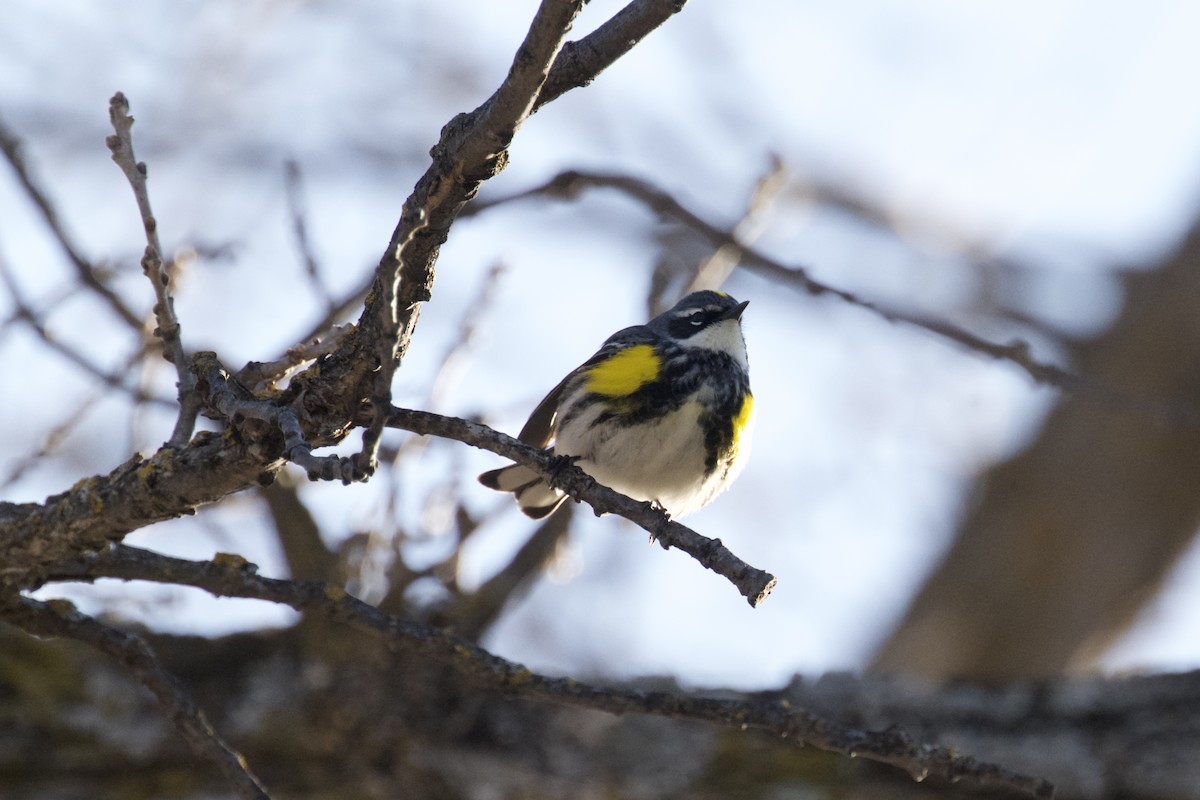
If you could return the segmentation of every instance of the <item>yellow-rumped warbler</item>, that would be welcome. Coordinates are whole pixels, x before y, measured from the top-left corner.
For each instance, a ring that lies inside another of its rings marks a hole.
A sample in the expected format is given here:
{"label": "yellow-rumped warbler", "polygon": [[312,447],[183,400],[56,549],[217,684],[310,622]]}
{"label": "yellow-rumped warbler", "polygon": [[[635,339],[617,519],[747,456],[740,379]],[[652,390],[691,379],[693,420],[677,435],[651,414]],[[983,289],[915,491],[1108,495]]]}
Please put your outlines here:
{"label": "yellow-rumped warbler", "polygon": [[[700,509],[732,483],[748,459],[753,403],[748,377],[748,362],[740,318],[749,301],[740,303],[722,292],[700,291],[689,294],[669,310],[643,325],[628,327],[612,335],[591,358],[567,375],[534,409],[518,438],[541,449],[551,444],[553,454],[572,457],[577,465],[599,482],[633,498],[656,503],[674,517]],[[491,489],[514,493],[522,512],[535,519],[549,515],[565,500],[565,495],[528,467],[516,464],[483,473],[478,480]]]}

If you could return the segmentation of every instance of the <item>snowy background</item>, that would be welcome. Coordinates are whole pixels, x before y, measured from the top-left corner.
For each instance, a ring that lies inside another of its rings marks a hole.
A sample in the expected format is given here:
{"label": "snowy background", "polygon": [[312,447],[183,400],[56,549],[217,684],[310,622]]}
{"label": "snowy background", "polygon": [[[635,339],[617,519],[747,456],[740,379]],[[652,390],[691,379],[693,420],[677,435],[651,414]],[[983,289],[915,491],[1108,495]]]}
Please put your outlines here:
{"label": "snowy background", "polygon": [[[1099,333],[1120,308],[1118,269],[1152,262],[1194,218],[1200,165],[1200,106],[1193,102],[1200,6],[1186,2],[812,2],[693,3],[595,81],[544,108],[516,136],[508,170],[484,187],[481,198],[508,196],[572,167],[630,174],[661,186],[712,223],[732,226],[775,153],[792,176],[755,246],[829,284],[893,305],[955,321],[997,341],[1025,336],[1046,361],[1063,355],[1039,328],[1077,337]],[[84,253],[119,273],[118,287],[143,312],[153,300],[137,265],[143,239],[130,191],[106,152],[107,100],[118,89],[128,96],[163,241],[169,251],[197,250],[175,296],[186,348],[218,350],[228,366],[279,356],[334,297],[360,286],[377,261],[442,124],[476,106],[500,83],[536,5],[528,0],[184,1],[7,0],[0,8],[0,119],[24,141],[24,155]],[[753,458],[736,487],[686,522],[780,579],[773,596],[757,610],[687,556],[647,545],[645,533],[618,519],[579,514],[571,542],[554,568],[491,632],[485,645],[534,669],[604,675],[673,674],[692,684],[771,687],[794,673],[861,668],[947,545],[974,476],[1027,442],[1056,396],[1009,368],[835,301],[797,294],[737,271],[724,288],[751,303],[744,319],[759,417]],[[590,191],[574,202],[531,200],[507,204],[457,223],[439,259],[437,283],[397,382],[397,403],[428,407],[431,380],[494,265],[504,268],[468,360],[434,410],[484,417],[513,434],[542,395],[615,329],[645,320],[648,281],[665,228],[646,208],[611,191]],[[21,365],[22,383],[0,394],[7,448],[0,455],[0,500],[39,501],[168,437],[172,411],[133,413],[121,399],[96,400],[52,461],[21,468],[58,422],[99,389],[15,323],[0,338],[0,360]],[[407,556],[439,558],[443,523],[423,499],[447,482],[492,522],[471,540],[462,567],[465,585],[484,580],[527,537],[532,525],[473,478],[500,460],[470,447],[440,445],[420,469],[364,485],[304,487],[332,545],[355,531],[418,527],[426,537]],[[53,333],[110,370],[129,358],[131,343],[104,307],[84,295],[61,296],[73,273],[8,169],[0,167],[0,258]],[[290,621],[290,612],[265,603],[215,600],[198,591],[105,583],[50,591],[169,630],[213,633]],[[1186,633],[1200,614],[1200,552],[1193,553],[1104,664],[1108,669],[1200,667],[1200,639]],[[276,576],[284,569],[260,503],[248,494],[193,518],[139,530],[128,542],[196,559],[235,550]],[[835,183],[896,218],[904,240],[811,200],[809,182]],[[287,161],[297,162],[320,287],[307,278],[292,232],[284,175]],[[609,17],[621,4],[592,0],[577,23],[575,39]],[[1012,268],[982,269],[960,256],[964,246]],[[173,378],[164,365],[145,384],[169,398]]]}

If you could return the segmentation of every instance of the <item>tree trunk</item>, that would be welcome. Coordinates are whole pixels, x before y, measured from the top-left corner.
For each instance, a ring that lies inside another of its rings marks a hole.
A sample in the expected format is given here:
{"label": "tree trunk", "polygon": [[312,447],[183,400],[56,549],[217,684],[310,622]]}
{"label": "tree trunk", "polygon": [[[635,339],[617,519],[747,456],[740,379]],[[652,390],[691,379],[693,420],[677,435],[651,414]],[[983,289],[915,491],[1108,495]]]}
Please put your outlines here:
{"label": "tree trunk", "polygon": [[[874,668],[938,679],[961,677],[993,681],[1054,674],[1088,667],[1150,597],[1194,535],[1200,514],[1200,332],[1200,227],[1159,268],[1127,277],[1127,300],[1120,318],[1104,336],[1080,347],[1077,371],[1099,386],[1116,389],[1139,402],[1123,402],[1088,386],[1065,398],[1049,416],[1038,439],[1023,452],[992,469],[983,479],[954,545],[913,602],[901,624],[875,657]],[[1191,417],[1190,422],[1154,414],[1164,406]]]}

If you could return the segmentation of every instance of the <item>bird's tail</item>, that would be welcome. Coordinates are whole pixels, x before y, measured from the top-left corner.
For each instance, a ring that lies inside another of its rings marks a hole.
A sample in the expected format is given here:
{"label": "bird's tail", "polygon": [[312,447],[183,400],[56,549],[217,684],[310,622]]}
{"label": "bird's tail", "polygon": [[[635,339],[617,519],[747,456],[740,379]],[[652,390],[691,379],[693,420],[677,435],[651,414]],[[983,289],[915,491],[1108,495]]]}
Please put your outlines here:
{"label": "bird's tail", "polygon": [[533,470],[520,464],[514,464],[486,472],[480,475],[478,481],[486,487],[497,491],[513,493],[522,512],[533,519],[542,519],[558,508],[567,497],[563,492],[550,486],[542,476]]}

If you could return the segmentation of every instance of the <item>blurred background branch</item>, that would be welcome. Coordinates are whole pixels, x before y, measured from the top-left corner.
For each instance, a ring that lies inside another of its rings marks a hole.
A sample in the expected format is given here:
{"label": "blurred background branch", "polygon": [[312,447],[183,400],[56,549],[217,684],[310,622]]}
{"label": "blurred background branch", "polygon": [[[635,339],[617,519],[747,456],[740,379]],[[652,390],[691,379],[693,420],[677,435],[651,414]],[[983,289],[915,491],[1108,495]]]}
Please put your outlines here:
{"label": "blurred background branch", "polygon": [[[537,527],[473,483],[497,459],[453,441],[382,429],[376,476],[353,486],[308,483],[281,462],[278,425],[202,417],[190,449],[158,451],[175,421],[175,372],[162,364],[137,241],[146,233],[103,150],[102,104],[116,86],[138,88],[139,154],[152,165],[163,265],[189,348],[210,352],[232,397],[292,408],[318,458],[346,459],[375,366],[345,355],[382,352],[352,323],[370,295],[382,248],[447,119],[433,164],[453,164],[476,108],[506,76],[530,16],[474,0],[161,6],[140,0],[118,14],[17,0],[0,29],[0,68],[37,79],[6,86],[0,147],[11,170],[0,184],[0,377],[2,583],[49,607],[69,597],[96,626],[142,641],[271,789],[290,797],[779,797],[976,798],[979,787],[910,781],[903,772],[701,722],[526,702],[465,683],[452,667],[328,618],[341,590],[422,631],[447,628],[470,652],[616,697],[715,698],[730,708],[808,711],[842,731],[876,731],[876,751],[933,743],[1054,782],[1064,798],[1196,798],[1195,673],[1117,679],[1094,671],[1196,667],[1196,408],[1195,124],[1180,101],[1196,68],[1193,9],[1179,2],[1146,8],[827,5],[695,7],[650,37],[683,3],[635,0],[609,16],[588,5],[556,56],[520,79],[523,127],[500,125],[450,186],[428,176],[408,206],[434,209],[399,288],[403,314],[421,300],[421,328],[389,388],[394,405],[512,432],[535,400],[618,326],[639,322],[696,280],[750,300],[746,328],[761,416],[753,461],[738,486],[689,524],[781,578],[770,602],[752,611],[690,559],[658,556],[636,526],[567,508]],[[0,624],[0,796],[18,798],[229,796],[130,673],[75,641],[45,641]],[[181,583],[128,583],[63,569],[128,540],[246,584],[262,573],[332,587],[301,614],[272,601],[217,599]],[[795,678],[848,667],[864,674]]]}

